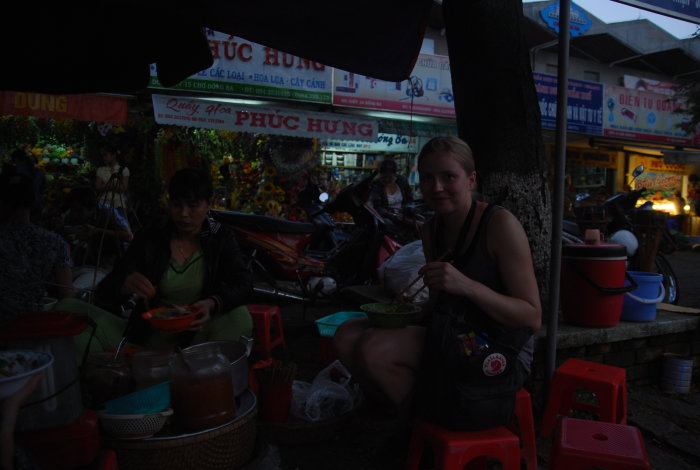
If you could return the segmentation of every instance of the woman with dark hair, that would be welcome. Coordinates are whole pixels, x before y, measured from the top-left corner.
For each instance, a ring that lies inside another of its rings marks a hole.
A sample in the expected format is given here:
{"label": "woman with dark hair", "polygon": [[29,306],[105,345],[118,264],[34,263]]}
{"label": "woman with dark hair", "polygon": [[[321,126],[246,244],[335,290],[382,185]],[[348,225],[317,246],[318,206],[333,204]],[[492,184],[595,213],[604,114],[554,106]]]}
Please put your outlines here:
{"label": "woman with dark hair", "polygon": [[398,168],[394,159],[386,159],[381,162],[379,169],[379,178],[372,183],[370,198],[373,206],[384,218],[394,222],[399,221],[403,216],[404,209],[408,203],[412,202],[413,198],[412,192],[405,176],[398,174]]}
{"label": "woman with dark hair", "polygon": [[43,310],[44,298],[49,292],[59,298],[73,296],[70,262],[66,245],[61,237],[30,222],[30,215],[35,203],[35,191],[31,180],[26,176],[18,174],[12,167],[3,166],[0,182],[0,289],[2,301],[0,305],[0,321],[10,320],[23,314]]}
{"label": "woman with dark hair", "polygon": [[[217,340],[238,340],[241,335],[250,335],[252,331],[252,319],[245,305],[252,290],[251,278],[242,260],[239,248],[232,233],[208,216],[213,195],[213,186],[208,172],[200,168],[185,168],[175,173],[169,184],[168,219],[164,226],[150,227],[137,233],[125,254],[97,287],[96,304],[114,313],[129,299],[140,299],[150,308],[167,305],[194,305],[201,308],[202,313],[187,332],[169,335],[151,330],[148,324],[140,324],[132,339],[146,347],[159,348]],[[100,315],[96,336],[104,349],[114,348],[121,338],[125,325],[123,318],[107,313],[97,313],[93,306],[90,316]]]}
{"label": "woman with dark hair", "polygon": [[104,165],[97,168],[95,178],[95,188],[98,193],[98,201],[101,207],[112,210],[122,225],[129,226],[126,212],[127,204],[127,192],[130,173],[128,168],[120,163],[118,159],[119,155],[119,150],[115,145],[106,142],[101,144],[100,149],[100,156]]}

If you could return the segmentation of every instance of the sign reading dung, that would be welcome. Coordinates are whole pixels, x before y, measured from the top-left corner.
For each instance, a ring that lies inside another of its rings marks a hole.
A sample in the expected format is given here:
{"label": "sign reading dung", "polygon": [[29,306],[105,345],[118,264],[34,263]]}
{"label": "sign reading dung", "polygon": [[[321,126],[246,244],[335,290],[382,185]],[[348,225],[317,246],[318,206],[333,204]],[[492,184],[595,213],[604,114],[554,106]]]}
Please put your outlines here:
{"label": "sign reading dung", "polygon": [[[602,135],[603,117],[603,84],[569,79],[567,86],[567,127],[568,131],[597,135]],[[535,73],[533,75],[540,108],[542,128],[556,129],[557,101],[557,76]]]}
{"label": "sign reading dung", "polygon": [[[280,98],[325,103],[331,103],[332,83],[332,69],[320,63],[299,57],[228,34],[207,30],[208,40],[214,60],[212,67],[203,70],[181,82],[172,88],[203,92],[217,92],[268,98]],[[151,87],[163,87],[157,79],[155,65],[151,65]]]}
{"label": "sign reading dung", "polygon": [[334,105],[429,115],[449,118],[455,116],[449,59],[445,56],[420,54],[409,79],[401,82],[389,82],[336,69],[334,71],[334,86],[333,101]]}
{"label": "sign reading dung", "polygon": [[674,144],[690,145],[693,137],[682,130],[677,126],[688,116],[672,113],[682,105],[673,101],[666,95],[645,92],[617,86],[605,86],[605,95],[603,132],[605,136],[618,137],[646,141]]}

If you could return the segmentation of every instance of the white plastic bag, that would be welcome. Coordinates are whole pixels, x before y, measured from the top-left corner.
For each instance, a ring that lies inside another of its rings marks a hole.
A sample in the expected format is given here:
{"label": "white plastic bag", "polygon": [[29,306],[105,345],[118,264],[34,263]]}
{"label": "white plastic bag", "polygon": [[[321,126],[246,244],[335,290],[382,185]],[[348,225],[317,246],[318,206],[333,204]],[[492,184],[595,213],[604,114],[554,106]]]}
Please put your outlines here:
{"label": "white plastic bag", "polygon": [[293,385],[293,397],[290,411],[292,415],[305,421],[318,422],[338,416],[352,410],[359,388],[350,384],[351,374],[340,361],[336,360],[320,372],[311,383],[294,380]]}
{"label": "white plastic bag", "polygon": [[[382,264],[379,269],[379,275],[386,290],[392,294],[396,294],[400,292],[412,281],[418,276],[419,269],[425,265],[426,261],[421,240],[417,240],[402,247]],[[420,303],[427,301],[429,296],[427,289],[423,289],[416,297],[413,302]],[[423,287],[423,282],[421,278],[405,293],[407,297]]]}

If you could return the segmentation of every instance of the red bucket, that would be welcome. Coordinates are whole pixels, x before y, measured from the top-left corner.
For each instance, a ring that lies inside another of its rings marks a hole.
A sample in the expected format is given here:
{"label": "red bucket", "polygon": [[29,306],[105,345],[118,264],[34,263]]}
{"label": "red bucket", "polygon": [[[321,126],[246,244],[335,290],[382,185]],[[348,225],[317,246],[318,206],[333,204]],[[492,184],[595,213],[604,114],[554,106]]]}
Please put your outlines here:
{"label": "red bucket", "polygon": [[620,322],[624,293],[630,290],[630,286],[625,286],[625,276],[627,256],[625,245],[602,243],[596,245],[576,244],[564,245],[562,252],[561,289],[561,309],[565,321],[571,325],[590,327],[611,327]]}

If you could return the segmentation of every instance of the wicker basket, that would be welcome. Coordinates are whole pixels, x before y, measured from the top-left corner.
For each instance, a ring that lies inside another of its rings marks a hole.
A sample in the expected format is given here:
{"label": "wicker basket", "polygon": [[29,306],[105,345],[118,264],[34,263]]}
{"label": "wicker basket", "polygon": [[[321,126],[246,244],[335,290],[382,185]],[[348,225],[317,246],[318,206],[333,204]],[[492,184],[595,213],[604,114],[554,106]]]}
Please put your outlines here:
{"label": "wicker basket", "polygon": [[249,390],[241,396],[241,400],[245,400],[249,394],[253,405],[239,408],[239,416],[231,422],[210,430],[181,436],[155,437],[150,439],[136,440],[104,439],[104,446],[116,451],[120,470],[152,470],[157,469],[180,470],[234,470],[242,467],[249,462],[255,445],[257,405],[254,395]]}

